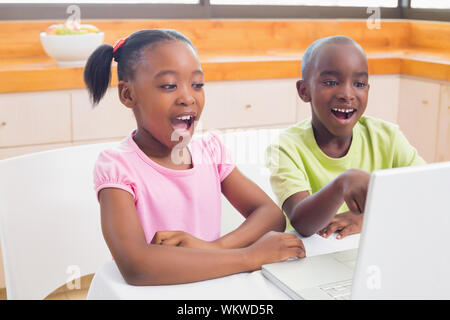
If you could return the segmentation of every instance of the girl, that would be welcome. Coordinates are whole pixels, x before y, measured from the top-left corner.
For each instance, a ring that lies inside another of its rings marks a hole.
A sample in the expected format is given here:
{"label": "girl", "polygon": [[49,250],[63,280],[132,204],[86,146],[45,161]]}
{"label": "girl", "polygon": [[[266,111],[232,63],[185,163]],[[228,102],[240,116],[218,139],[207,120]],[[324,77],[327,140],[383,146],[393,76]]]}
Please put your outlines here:
{"label": "girl", "polygon": [[[120,101],[134,112],[137,128],[114,149],[104,151],[99,155],[94,172],[94,182],[101,210],[102,231],[108,246],[126,282],[135,285],[155,285],[183,283],[204,280],[236,273],[260,269],[263,264],[280,261],[292,257],[305,257],[303,243],[295,235],[272,231],[284,231],[285,221],[280,210],[265,193],[235,168],[226,149],[216,135],[208,134],[192,139],[195,123],[199,120],[204,106],[203,75],[197,54],[191,42],[183,35],[173,30],[141,30],[117,42],[114,47],[104,44],[94,51],[86,64],[84,79],[94,105],[102,98],[109,84],[112,58],[118,63],[118,92]],[[220,238],[221,192],[247,220],[236,230]]]}

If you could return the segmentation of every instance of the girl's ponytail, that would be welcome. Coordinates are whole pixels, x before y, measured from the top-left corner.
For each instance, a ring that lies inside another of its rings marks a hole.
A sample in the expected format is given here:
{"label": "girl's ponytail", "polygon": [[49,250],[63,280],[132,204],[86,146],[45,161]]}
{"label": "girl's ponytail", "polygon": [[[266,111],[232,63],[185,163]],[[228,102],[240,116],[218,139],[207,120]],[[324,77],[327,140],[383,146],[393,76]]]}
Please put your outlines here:
{"label": "girl's ponytail", "polygon": [[90,56],[86,64],[84,71],[84,81],[88,90],[91,101],[93,106],[97,105],[104,95],[109,85],[111,78],[111,67],[113,56],[113,47],[108,44],[103,44],[96,49]]}
{"label": "girl's ponytail", "polygon": [[111,78],[111,66],[113,58],[117,63],[117,73],[119,81],[126,79],[133,79],[133,75],[136,65],[139,61],[144,48],[152,44],[162,41],[184,41],[196,51],[190,40],[180,33],[174,30],[168,29],[149,29],[138,31],[126,38],[121,39],[115,43],[114,47],[108,44],[104,44],[100,46],[92,53],[87,62],[84,71],[84,81],[87,87],[93,106],[97,105],[104,95],[109,85]]}

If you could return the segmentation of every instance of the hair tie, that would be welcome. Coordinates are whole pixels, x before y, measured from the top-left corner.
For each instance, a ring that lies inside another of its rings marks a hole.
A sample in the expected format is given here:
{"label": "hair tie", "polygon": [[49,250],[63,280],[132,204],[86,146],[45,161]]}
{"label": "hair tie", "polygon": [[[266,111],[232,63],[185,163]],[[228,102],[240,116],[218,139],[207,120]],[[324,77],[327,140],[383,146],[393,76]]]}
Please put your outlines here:
{"label": "hair tie", "polygon": [[120,48],[124,45],[127,39],[128,38],[122,38],[115,42],[115,43],[113,47],[113,53],[114,53]]}

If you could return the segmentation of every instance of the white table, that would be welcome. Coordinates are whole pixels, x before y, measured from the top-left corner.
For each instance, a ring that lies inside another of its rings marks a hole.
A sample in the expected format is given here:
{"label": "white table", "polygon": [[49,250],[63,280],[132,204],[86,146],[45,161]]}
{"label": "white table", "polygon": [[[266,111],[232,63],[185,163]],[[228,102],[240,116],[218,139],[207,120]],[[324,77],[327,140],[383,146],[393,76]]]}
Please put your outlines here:
{"label": "white table", "polygon": [[[114,261],[110,261],[101,267],[96,273],[91,283],[87,298],[92,300],[115,299],[124,299],[141,300],[146,299],[153,300],[285,300],[290,298],[262,275],[261,271],[257,271],[249,273],[241,273],[219,278],[192,283],[175,285],[151,286],[133,286],[126,283],[119,271]],[[306,238],[302,238],[306,250],[307,256],[311,256],[357,248],[359,244],[359,235],[352,235],[338,241],[333,235],[328,240],[316,235]]]}

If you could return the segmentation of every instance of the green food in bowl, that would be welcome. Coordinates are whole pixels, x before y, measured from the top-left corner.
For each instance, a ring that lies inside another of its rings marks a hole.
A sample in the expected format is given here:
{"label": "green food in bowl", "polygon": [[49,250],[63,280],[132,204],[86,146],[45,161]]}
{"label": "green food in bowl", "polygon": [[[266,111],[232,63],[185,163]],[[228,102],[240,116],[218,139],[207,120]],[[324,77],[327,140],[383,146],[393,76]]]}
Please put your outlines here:
{"label": "green food in bowl", "polygon": [[87,24],[83,25],[72,25],[60,24],[56,24],[48,27],[46,33],[49,35],[79,35],[92,33],[96,33],[100,32],[98,28],[92,25]]}

